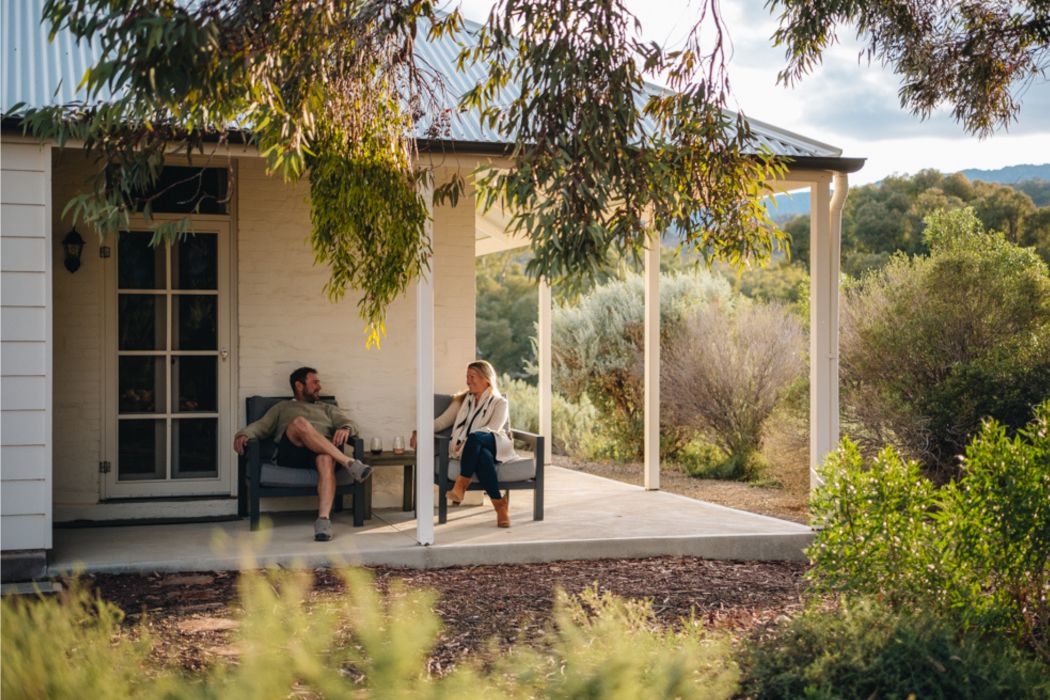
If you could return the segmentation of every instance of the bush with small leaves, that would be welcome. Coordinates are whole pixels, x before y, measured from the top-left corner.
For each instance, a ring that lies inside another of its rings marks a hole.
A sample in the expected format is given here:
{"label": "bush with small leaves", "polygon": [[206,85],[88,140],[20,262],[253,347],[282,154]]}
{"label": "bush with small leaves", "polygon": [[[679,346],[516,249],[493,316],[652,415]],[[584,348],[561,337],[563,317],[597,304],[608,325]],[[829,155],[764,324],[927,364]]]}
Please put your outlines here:
{"label": "bush with small leaves", "polygon": [[1015,246],[998,233],[986,233],[971,209],[936,212],[925,219],[930,256],[896,256],[884,268],[848,288],[843,300],[841,345],[843,398],[847,430],[871,454],[877,446],[892,444],[909,457],[921,460],[928,472],[942,481],[957,474],[958,458],[984,418],[992,417],[1014,431],[1032,419],[1032,407],[1050,395],[1050,276],[1045,263],[1031,250]]}
{"label": "bush with small leaves", "polygon": [[[625,460],[640,457],[643,444],[644,382],[644,307],[643,282],[640,276],[632,275],[625,280],[613,282],[596,288],[573,303],[558,305],[552,317],[552,361],[555,386],[572,401],[585,394],[598,410],[601,422],[600,431],[607,446],[606,456]],[[701,271],[694,274],[662,275],[660,297],[661,347],[668,350],[690,311],[715,301],[729,307],[734,301],[728,282],[722,276]],[[666,457],[675,453],[692,438],[692,432],[670,420],[661,420],[661,454]],[[662,397],[665,404],[668,393],[664,391]]]}
{"label": "bush with small leaves", "polygon": [[356,569],[341,572],[347,592],[334,596],[314,596],[310,571],[246,572],[239,583],[241,613],[234,641],[237,662],[221,659],[192,676],[161,662],[144,626],[122,628],[123,615],[114,605],[94,600],[75,583],[70,593],[52,598],[2,600],[2,690],[4,698],[167,698],[171,700],[296,697],[417,699],[467,697],[544,698],[624,697],[721,699],[732,697],[738,686],[739,672],[726,641],[705,634],[696,620],[671,629],[657,623],[649,603],[588,591],[577,597],[559,593],[554,604],[553,624],[535,648],[519,644],[508,649],[496,646],[464,658],[452,672],[438,678],[427,673],[427,662],[441,630],[434,593],[394,583],[386,594],[380,594],[368,573]]}
{"label": "bush with small leaves", "polygon": [[[585,394],[574,403],[556,392],[552,397],[552,453],[562,455],[587,456],[590,437],[594,431],[598,413]],[[524,381],[502,376],[499,384],[501,391],[509,398],[512,428],[539,433],[538,400],[538,388]]]}
{"label": "bush with small leaves", "polygon": [[988,638],[972,633],[960,635],[953,624],[931,613],[893,609],[870,598],[841,603],[833,610],[812,609],[779,627],[770,638],[755,643],[743,665],[745,670],[744,689],[748,697],[764,700],[875,698],[940,698],[956,700],[1043,699],[1050,693],[1050,677],[1045,666],[1002,639]]}
{"label": "bush with small leaves", "polygon": [[956,620],[962,629],[1008,637],[1050,662],[1050,404],[1049,400],[1036,409],[1035,421],[1010,438],[1002,425],[988,420],[967,449],[959,480],[937,487],[922,475],[918,463],[903,459],[889,447],[867,464],[854,444],[847,441],[820,469],[825,484],[814,494],[810,510],[820,529],[808,553],[814,564],[809,574],[818,590],[845,591],[880,596],[893,606],[937,611]]}
{"label": "bush with small leaves", "polygon": [[649,602],[626,600],[593,587],[574,597],[559,591],[555,601],[554,624],[539,647],[517,647],[498,661],[492,677],[498,681],[505,697],[538,698],[631,698],[712,700],[732,697],[738,688],[739,672],[726,641],[705,633],[702,622],[686,619],[676,630],[657,623]]}
{"label": "bush with small leaves", "polygon": [[33,597],[4,596],[1,604],[0,653],[0,694],[5,698],[46,698],[59,699],[143,697],[160,697],[166,680],[163,673],[143,673],[149,664],[151,640],[145,623],[123,629],[124,614],[116,605],[92,597],[86,589],[74,581],[58,595]]}

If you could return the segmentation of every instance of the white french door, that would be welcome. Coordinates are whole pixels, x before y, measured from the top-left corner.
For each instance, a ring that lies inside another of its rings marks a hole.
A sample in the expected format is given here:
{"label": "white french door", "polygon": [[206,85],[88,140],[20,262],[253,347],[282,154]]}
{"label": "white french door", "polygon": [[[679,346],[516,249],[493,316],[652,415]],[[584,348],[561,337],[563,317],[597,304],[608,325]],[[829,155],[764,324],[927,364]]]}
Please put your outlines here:
{"label": "white french door", "polygon": [[144,224],[119,233],[111,246],[112,255],[106,266],[106,337],[108,346],[105,376],[108,425],[104,442],[102,498],[157,497],[232,494],[233,464],[230,390],[233,364],[230,349],[230,235],[228,221],[194,217],[193,232],[176,243],[150,247],[151,234]]}

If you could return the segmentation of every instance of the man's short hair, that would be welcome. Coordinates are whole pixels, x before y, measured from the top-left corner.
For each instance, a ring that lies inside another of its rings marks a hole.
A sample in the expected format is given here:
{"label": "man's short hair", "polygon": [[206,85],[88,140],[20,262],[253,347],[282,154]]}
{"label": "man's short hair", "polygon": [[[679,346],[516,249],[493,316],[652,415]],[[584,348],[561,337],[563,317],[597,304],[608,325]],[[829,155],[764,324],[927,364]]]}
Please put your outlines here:
{"label": "man's short hair", "polygon": [[311,367],[304,366],[297,369],[292,372],[289,378],[291,388],[294,396],[296,382],[301,383],[305,386],[308,374],[312,373],[316,374],[317,370]]}

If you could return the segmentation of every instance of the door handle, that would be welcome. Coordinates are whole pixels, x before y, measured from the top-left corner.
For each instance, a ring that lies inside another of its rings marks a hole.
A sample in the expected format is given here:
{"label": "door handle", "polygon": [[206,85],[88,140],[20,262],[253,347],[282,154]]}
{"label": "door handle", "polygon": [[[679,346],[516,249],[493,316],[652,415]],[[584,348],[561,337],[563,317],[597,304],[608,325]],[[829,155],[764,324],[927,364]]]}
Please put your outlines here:
{"label": "door handle", "polygon": [[221,348],[220,353],[221,360],[225,362],[228,358],[230,353],[228,349],[226,348]]}

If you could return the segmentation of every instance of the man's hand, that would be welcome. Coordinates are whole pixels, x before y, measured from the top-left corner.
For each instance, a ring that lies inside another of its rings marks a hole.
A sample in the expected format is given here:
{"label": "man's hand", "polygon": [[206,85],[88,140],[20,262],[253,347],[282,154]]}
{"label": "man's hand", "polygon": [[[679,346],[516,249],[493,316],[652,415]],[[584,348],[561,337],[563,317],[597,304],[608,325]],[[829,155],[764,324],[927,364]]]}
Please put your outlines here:
{"label": "man's hand", "polygon": [[347,428],[341,428],[336,430],[332,438],[333,444],[338,447],[342,447],[346,443],[350,436],[350,430]]}
{"label": "man's hand", "polygon": [[248,437],[244,435],[239,435],[234,438],[233,448],[237,454],[242,455],[245,453],[245,448],[248,441]]}

